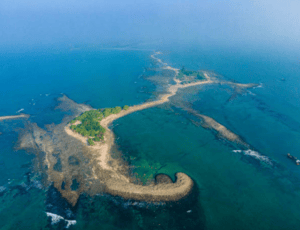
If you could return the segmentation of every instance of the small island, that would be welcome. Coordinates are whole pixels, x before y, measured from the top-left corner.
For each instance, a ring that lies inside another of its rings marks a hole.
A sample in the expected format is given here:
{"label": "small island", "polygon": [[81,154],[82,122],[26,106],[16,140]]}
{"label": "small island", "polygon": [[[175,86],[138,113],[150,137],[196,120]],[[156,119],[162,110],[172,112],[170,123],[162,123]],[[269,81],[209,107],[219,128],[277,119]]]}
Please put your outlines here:
{"label": "small island", "polygon": [[180,69],[176,77],[176,78],[180,80],[182,84],[195,83],[193,82],[201,81],[206,79],[204,75],[201,71],[194,71],[185,69],[185,67],[182,67],[182,69]]}
{"label": "small island", "polygon": [[[129,175],[129,167],[125,165],[122,159],[112,159],[112,148],[115,142],[115,135],[109,127],[114,120],[134,112],[160,105],[169,101],[172,96],[176,95],[179,89],[196,86],[211,84],[227,84],[234,88],[242,89],[256,86],[254,85],[244,84],[222,81],[211,77],[209,73],[205,71],[196,71],[186,70],[185,68],[179,69],[174,68],[164,63],[160,59],[155,56],[161,53],[157,52],[150,56],[161,65],[163,69],[170,70],[175,72],[173,79],[175,84],[169,86],[166,94],[159,95],[157,100],[143,103],[139,105],[109,108],[99,109],[88,109],[70,122],[64,129],[66,133],[80,141],[88,148],[92,151],[97,163],[92,169],[93,177],[96,181],[100,181],[104,186],[104,192],[115,196],[119,196],[128,199],[151,202],[157,202],[176,201],[185,197],[192,192],[194,184],[193,180],[187,175],[181,172],[176,173],[176,182],[167,180],[167,183],[160,179],[163,175],[159,177],[155,177],[155,182],[147,186],[135,184],[133,179]],[[203,120],[203,127],[208,126],[215,130],[228,140],[241,143],[246,145],[239,137],[211,118],[200,114],[195,114]],[[86,190],[82,187],[77,191],[71,191],[68,185],[65,190],[61,190],[61,178],[54,185],[68,201],[75,206],[80,193]]]}

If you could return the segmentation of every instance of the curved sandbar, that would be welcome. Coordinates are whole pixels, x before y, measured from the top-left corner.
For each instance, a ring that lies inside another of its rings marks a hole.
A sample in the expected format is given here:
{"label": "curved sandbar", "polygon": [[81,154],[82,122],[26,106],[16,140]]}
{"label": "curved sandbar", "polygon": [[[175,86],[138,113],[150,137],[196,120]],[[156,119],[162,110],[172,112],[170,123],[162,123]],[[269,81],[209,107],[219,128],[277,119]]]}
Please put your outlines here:
{"label": "curved sandbar", "polygon": [[151,202],[166,201],[176,201],[186,196],[190,193],[192,189],[194,184],[191,178],[185,174],[180,172],[176,174],[176,182],[168,184],[162,183],[155,185],[151,185],[147,186],[137,185],[131,183],[127,183],[124,181],[115,179],[111,179],[106,183],[107,189],[106,187],[106,192],[113,195],[122,197],[126,199],[131,199],[135,200]]}
{"label": "curved sandbar", "polygon": [[21,114],[19,115],[5,116],[0,117],[0,121],[5,120],[14,119],[25,118],[29,118],[29,115],[25,114]]}

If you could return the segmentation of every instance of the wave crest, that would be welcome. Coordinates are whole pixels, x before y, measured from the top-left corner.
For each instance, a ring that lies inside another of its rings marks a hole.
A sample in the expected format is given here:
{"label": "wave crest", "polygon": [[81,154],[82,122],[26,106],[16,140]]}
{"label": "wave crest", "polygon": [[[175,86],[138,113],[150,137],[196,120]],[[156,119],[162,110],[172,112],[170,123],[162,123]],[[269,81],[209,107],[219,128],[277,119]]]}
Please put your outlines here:
{"label": "wave crest", "polygon": [[243,154],[254,158],[260,161],[262,161],[269,164],[269,165],[273,165],[273,164],[270,159],[269,157],[262,155],[258,152],[250,149],[246,150],[233,150],[234,153],[243,153]]}
{"label": "wave crest", "polygon": [[68,220],[63,218],[63,217],[53,213],[47,212],[46,211],[46,215],[49,217],[51,217],[51,222],[52,226],[54,224],[60,223],[58,222],[63,221],[67,223],[67,224],[65,228],[69,228],[71,225],[75,225],[76,224],[76,220]]}

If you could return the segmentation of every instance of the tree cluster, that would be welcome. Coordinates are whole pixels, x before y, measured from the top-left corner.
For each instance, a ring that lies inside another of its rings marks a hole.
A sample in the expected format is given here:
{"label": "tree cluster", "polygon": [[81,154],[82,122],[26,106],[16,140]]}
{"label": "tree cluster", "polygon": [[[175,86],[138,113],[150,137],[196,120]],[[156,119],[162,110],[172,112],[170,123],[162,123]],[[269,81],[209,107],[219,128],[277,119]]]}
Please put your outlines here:
{"label": "tree cluster", "polygon": [[[94,110],[87,111],[82,114],[74,119],[69,123],[73,124],[70,127],[72,130],[82,135],[82,136],[89,137],[88,142],[91,145],[95,145],[94,141],[98,142],[102,140],[104,140],[105,128],[102,127],[99,122],[104,118],[107,117],[112,114],[118,114],[122,109],[120,106],[117,106],[113,108],[109,108]],[[73,125],[76,121],[80,121],[81,123],[77,125]],[[128,106],[124,106],[123,108],[125,110],[129,108]]]}
{"label": "tree cluster", "polygon": [[203,75],[198,71],[191,71],[184,68],[186,67],[182,67],[182,68],[179,72],[177,76],[178,79],[183,79],[184,77],[185,76],[190,77],[194,77],[198,79],[199,80],[204,79]]}

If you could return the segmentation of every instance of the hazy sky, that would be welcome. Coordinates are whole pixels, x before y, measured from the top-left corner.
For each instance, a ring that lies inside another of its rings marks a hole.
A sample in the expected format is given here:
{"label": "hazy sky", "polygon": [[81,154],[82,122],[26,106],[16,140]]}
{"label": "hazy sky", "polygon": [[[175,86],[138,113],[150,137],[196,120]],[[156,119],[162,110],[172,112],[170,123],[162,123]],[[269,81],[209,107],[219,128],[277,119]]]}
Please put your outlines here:
{"label": "hazy sky", "polygon": [[300,47],[300,0],[174,0],[135,0],[26,0],[0,0],[0,45],[39,44],[71,43],[88,44],[104,44],[109,42],[168,43],[187,43],[212,41],[218,43],[227,43],[231,44],[238,43],[260,43],[287,44]]}

